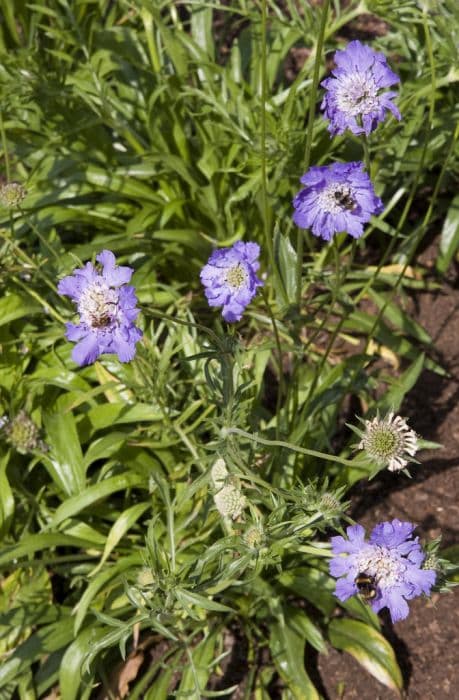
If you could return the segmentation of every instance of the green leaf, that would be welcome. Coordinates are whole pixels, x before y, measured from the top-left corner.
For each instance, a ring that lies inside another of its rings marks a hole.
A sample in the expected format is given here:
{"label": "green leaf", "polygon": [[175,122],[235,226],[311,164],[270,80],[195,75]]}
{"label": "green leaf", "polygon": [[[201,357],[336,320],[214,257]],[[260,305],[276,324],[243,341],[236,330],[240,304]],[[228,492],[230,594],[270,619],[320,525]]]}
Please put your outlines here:
{"label": "green leaf", "polygon": [[320,630],[311,620],[304,610],[299,609],[292,606],[285,606],[285,620],[287,627],[293,629],[318,651],[322,653],[326,653],[326,643]]}
{"label": "green leaf", "polygon": [[397,411],[400,407],[405,396],[414,386],[420,375],[424,365],[425,356],[422,352],[415,361],[410,365],[406,371],[397,378],[382,398],[378,406],[381,413],[387,412],[391,410]]}
{"label": "green leaf", "polygon": [[164,416],[162,412],[156,410],[147,404],[140,403],[133,405],[118,403],[102,404],[88,411],[87,416],[94,430],[102,429],[116,424],[135,423],[143,421],[148,422],[157,422],[163,420]]}
{"label": "green leaf", "polygon": [[175,592],[176,598],[186,605],[194,605],[206,610],[221,612],[233,612],[232,608],[190,591],[183,589],[176,589]]}
{"label": "green leaf", "polygon": [[44,413],[43,420],[47,435],[46,441],[50,448],[50,454],[43,460],[57,486],[68,495],[81,493],[85,487],[85,471],[82,452],[77,432],[74,418],[71,412],[63,410],[65,405],[65,394],[56,403],[52,411]]}
{"label": "green leaf", "polygon": [[395,326],[407,334],[426,344],[431,344],[432,340],[429,334],[413,319],[406,313],[395,303],[387,301],[384,296],[376,292],[373,288],[369,288],[368,293],[371,298],[377,305],[379,309],[384,309],[383,316]]}
{"label": "green leaf", "polygon": [[281,233],[278,225],[276,224],[274,235],[274,253],[275,259],[279,273],[280,280],[275,277],[274,282],[277,289],[280,304],[284,305],[285,303],[294,304],[296,299],[297,283],[296,276],[296,266],[297,256],[288,236]]}
{"label": "green leaf", "polygon": [[69,498],[59,506],[49,524],[49,528],[54,528],[64,521],[80,512],[95,502],[104,498],[109,495],[141,484],[145,480],[142,476],[134,472],[113,476],[87,488],[82,494]]}
{"label": "green leaf", "polygon": [[456,195],[453,199],[448,211],[442,229],[439,250],[439,256],[436,262],[436,268],[439,273],[444,273],[459,249],[459,195]]}
{"label": "green leaf", "polygon": [[84,457],[83,463],[85,471],[95,461],[108,458],[115,454],[122,446],[126,441],[129,435],[119,432],[113,432],[92,441]]}
{"label": "green leaf", "polygon": [[295,700],[319,700],[319,695],[316,689],[305,670],[303,661],[304,657],[305,637],[295,629],[287,627],[286,622],[282,620],[271,625],[269,645],[274,663],[278,672]]}
{"label": "green leaf", "polygon": [[0,566],[8,563],[23,556],[29,556],[38,551],[50,549],[56,547],[94,548],[94,542],[77,537],[60,533],[43,533],[23,537],[18,544],[3,547],[2,553],[0,555]]}
{"label": "green leaf", "polygon": [[100,590],[126,570],[136,566],[140,566],[143,562],[140,550],[133,555],[121,558],[115,565],[108,567],[91,580],[83,595],[75,607],[74,633],[77,634],[86,616],[89,607]]}
{"label": "green leaf", "polygon": [[10,455],[7,452],[0,461],[0,540],[2,540],[9,530],[14,511],[15,505],[13,493],[10,486],[6,472]]}
{"label": "green leaf", "polygon": [[179,698],[184,697],[186,693],[189,698],[201,698],[211,671],[211,664],[217,639],[217,635],[215,631],[212,631],[192,650],[187,646],[188,658],[177,694]]}
{"label": "green leaf", "polygon": [[80,698],[80,687],[83,682],[87,686],[91,681],[91,677],[84,677],[82,671],[85,658],[88,652],[88,648],[96,641],[102,638],[106,632],[106,628],[102,628],[92,626],[79,633],[77,637],[67,649],[62,659],[59,675],[59,683],[61,700],[76,700]]}
{"label": "green leaf", "polygon": [[62,619],[55,623],[42,627],[22,644],[16,648],[14,654],[4,661],[0,667],[0,688],[26,671],[30,665],[46,654],[53,652],[68,644],[72,638],[73,634],[72,626],[69,622],[68,612]]}
{"label": "green leaf", "polygon": [[403,686],[403,679],[392,647],[382,635],[375,629],[360,621],[345,619],[333,619],[330,624],[328,630],[331,644],[336,648],[349,653],[370,673],[380,682],[395,691],[399,696]]}
{"label": "green leaf", "polygon": [[333,594],[335,588],[335,584],[328,574],[311,567],[300,567],[283,572],[279,577],[279,582],[285,587],[292,591],[296,594],[307,599],[321,611],[326,615],[330,615],[336,606],[336,599]]}
{"label": "green leaf", "polygon": [[139,503],[132,506],[121,513],[111,528],[106,540],[104,551],[100,562],[96,570],[92,572],[91,576],[103,565],[113,550],[122,538],[129,530],[142,514],[146,512],[151,507],[149,503]]}
{"label": "green leaf", "polygon": [[22,296],[18,294],[9,294],[0,299],[0,326],[4,325],[22,317],[44,312],[43,308],[35,302],[31,301],[30,298]]}

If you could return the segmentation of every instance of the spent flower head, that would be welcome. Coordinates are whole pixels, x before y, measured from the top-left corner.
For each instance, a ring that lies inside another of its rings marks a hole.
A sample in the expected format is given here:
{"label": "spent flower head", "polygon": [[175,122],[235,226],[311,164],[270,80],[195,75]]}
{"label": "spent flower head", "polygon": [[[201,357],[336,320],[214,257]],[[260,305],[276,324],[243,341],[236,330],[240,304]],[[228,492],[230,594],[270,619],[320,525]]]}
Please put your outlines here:
{"label": "spent flower head", "polygon": [[68,296],[76,303],[80,319],[78,324],[67,323],[66,338],[71,341],[78,341],[72,352],[72,357],[77,364],[82,365],[92,364],[102,353],[117,354],[120,361],[125,362],[132,360],[136,352],[136,344],[142,336],[142,332],[134,323],[139,313],[136,306],[137,300],[134,287],[129,285],[133,270],[129,267],[115,265],[115,255],[110,250],[104,250],[95,257],[102,267],[100,271],[89,262],[81,269],[77,269],[59,282],[58,293]]}
{"label": "spent flower head", "polygon": [[331,537],[332,551],[334,555],[329,564],[331,575],[337,579],[335,595],[339,600],[344,601],[360,592],[359,579],[363,579],[371,585],[371,596],[365,596],[375,613],[387,606],[393,622],[406,618],[409,612],[408,601],[422,594],[429,594],[436,579],[436,571],[423,568],[425,555],[419,543],[419,538],[412,535],[416,525],[395,519],[389,522],[381,522],[373,528],[369,540],[365,540],[365,529],[359,524],[346,528],[347,539],[341,536]]}
{"label": "spent flower head", "polygon": [[247,503],[246,498],[238,488],[230,484],[225,486],[214,495],[214,502],[221,516],[225,517],[229,517],[235,520],[241,515]]}
{"label": "spent flower head", "polygon": [[388,470],[393,472],[402,470],[412,461],[419,447],[416,433],[409,427],[405,419],[390,412],[383,418],[377,416],[371,420],[364,420],[365,431],[355,430],[362,438],[357,447],[364,451],[368,457],[381,467],[387,467]]}
{"label": "spent flower head", "polygon": [[217,307],[222,307],[222,315],[226,322],[235,322],[240,320],[246,307],[256,294],[258,288],[264,284],[255,274],[259,268],[259,259],[260,248],[257,243],[237,241],[232,247],[214,250],[207,263],[202,269],[200,275],[201,281],[205,288],[205,294],[210,306]]}
{"label": "spent flower head", "polygon": [[4,416],[1,420],[0,429],[3,433],[7,442],[20,454],[26,454],[34,450],[39,449],[43,451],[47,449],[45,444],[40,438],[40,430],[32,419],[25,410],[20,410],[13,418],[9,419]]}
{"label": "spent flower head", "polygon": [[372,215],[380,213],[383,209],[382,201],[376,195],[369,176],[364,170],[364,164],[360,161],[347,163],[337,163],[327,166],[313,166],[299,180],[305,187],[294,197],[293,204],[295,211],[292,219],[300,228],[311,228],[313,235],[329,241],[335,233],[347,232],[354,238],[359,238],[363,233],[363,225],[369,221]]}
{"label": "spent flower head", "polygon": [[345,50],[336,51],[334,59],[336,66],[332,71],[332,75],[321,83],[326,91],[321,107],[325,116],[330,122],[328,128],[332,135],[341,134],[347,129],[356,134],[370,134],[385,117],[389,109],[397,119],[401,118],[400,112],[391,100],[398,94],[394,91],[386,91],[387,88],[399,82],[399,78],[389,67],[385,56],[356,40],[349,43]]}
{"label": "spent flower head", "polygon": [[11,182],[0,186],[0,204],[7,209],[15,209],[20,205],[26,196],[27,193],[25,188],[19,182]]}
{"label": "spent flower head", "polygon": [[244,532],[243,539],[246,545],[251,549],[259,550],[265,543],[266,538],[264,530],[261,524],[253,524]]}

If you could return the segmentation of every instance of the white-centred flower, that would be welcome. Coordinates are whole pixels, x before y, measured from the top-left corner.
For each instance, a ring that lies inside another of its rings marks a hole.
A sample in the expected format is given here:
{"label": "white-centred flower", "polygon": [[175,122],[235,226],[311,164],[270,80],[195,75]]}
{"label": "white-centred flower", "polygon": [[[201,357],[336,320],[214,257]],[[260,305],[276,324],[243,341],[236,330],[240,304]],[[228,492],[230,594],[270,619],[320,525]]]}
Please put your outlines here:
{"label": "white-centred flower", "polygon": [[361,438],[358,448],[364,451],[368,457],[374,461],[378,466],[385,467],[390,471],[395,472],[404,469],[413,459],[419,448],[417,435],[408,425],[405,419],[391,411],[383,418],[377,416],[371,420],[364,420],[364,431],[355,430]]}

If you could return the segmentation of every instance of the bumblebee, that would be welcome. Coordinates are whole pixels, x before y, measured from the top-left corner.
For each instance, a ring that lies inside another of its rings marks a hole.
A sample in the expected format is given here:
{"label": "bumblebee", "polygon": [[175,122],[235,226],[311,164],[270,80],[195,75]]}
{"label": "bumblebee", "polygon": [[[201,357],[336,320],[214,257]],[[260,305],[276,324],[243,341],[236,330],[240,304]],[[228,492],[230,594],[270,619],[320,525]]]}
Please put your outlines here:
{"label": "bumblebee", "polygon": [[364,572],[360,572],[356,577],[354,581],[358,590],[358,592],[364,600],[369,601],[375,598],[377,594],[377,583],[375,577],[371,575]]}
{"label": "bumblebee", "polygon": [[351,195],[344,192],[339,191],[335,191],[334,196],[336,202],[346,210],[351,211],[356,208],[356,204],[354,200]]}

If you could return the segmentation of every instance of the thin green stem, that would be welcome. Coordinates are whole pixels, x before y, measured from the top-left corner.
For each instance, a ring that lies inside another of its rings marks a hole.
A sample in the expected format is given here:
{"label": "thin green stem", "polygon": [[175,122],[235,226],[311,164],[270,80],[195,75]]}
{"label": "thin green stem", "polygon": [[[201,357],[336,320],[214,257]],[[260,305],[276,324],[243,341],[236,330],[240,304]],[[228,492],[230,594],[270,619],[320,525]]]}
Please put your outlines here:
{"label": "thin green stem", "polygon": [[233,427],[226,429],[226,435],[235,434],[245,438],[252,442],[261,444],[266,446],[281,447],[302,454],[318,458],[326,461],[330,461],[334,462],[357,469],[365,469],[365,467],[359,465],[352,461],[336,456],[305,448],[300,447],[291,443],[279,440],[269,440],[247,432],[238,428]]}
{"label": "thin green stem", "polygon": [[262,289],[262,293],[270,319],[272,324],[278,359],[278,366],[279,380],[276,404],[276,437],[278,437],[280,432],[280,412],[282,400],[285,392],[282,356],[282,349],[276,321],[270,305],[268,297],[265,289]]}
{"label": "thin green stem", "polygon": [[152,13],[145,8],[140,11],[141,18],[144,25],[146,39],[151,63],[154,73],[160,73],[161,69],[161,65],[155,41],[154,36],[155,29],[154,26],[154,19]]}
{"label": "thin green stem", "polygon": [[12,278],[19,287],[23,289],[26,293],[37,301],[43,308],[48,313],[56,320],[64,325],[66,322],[59,312],[54,309],[43,297],[28,285],[24,284],[18,277],[14,277]]}
{"label": "thin green stem", "polygon": [[[335,283],[332,290],[332,298],[328,313],[324,320],[324,326],[334,310],[341,289],[354,258],[356,247],[356,240],[352,242],[349,258],[345,266],[341,266],[341,260],[335,237],[332,242],[332,249],[334,254],[336,275],[335,276]],[[319,378],[322,377],[322,371],[344,323],[346,317],[344,313],[336,324],[330,337],[325,351],[321,358],[319,366],[315,371],[313,380],[309,386],[308,392],[302,408],[301,417],[299,424],[304,423],[310,399],[314,394]]]}
{"label": "thin green stem", "polygon": [[[57,289],[53,282],[41,271],[39,266],[34,261],[15,241],[7,236],[0,229],[0,238],[4,240],[8,246],[14,249],[15,253],[25,264],[29,265],[54,293]],[[13,237],[15,235],[14,218],[10,211],[10,226]]]}
{"label": "thin green stem", "polygon": [[0,109],[0,127],[2,146],[5,163],[5,168],[7,180],[8,184],[11,178],[10,175],[10,167],[8,149],[6,137],[6,132],[4,124],[2,111]]}
{"label": "thin green stem", "polygon": [[[313,134],[317,94],[322,58],[322,52],[328,15],[330,0],[324,0],[322,8],[320,25],[316,48],[310,97],[304,161],[304,171],[308,169],[310,163]],[[297,234],[297,250],[296,269],[295,273],[296,277],[296,302],[299,308],[301,304],[302,288],[302,274],[304,229],[299,228]]]}
{"label": "thin green stem", "polygon": [[369,142],[367,137],[365,133],[363,133],[361,141],[362,145],[364,154],[364,161],[367,172],[369,177],[371,177],[371,160],[370,155]]}
{"label": "thin green stem", "polygon": [[436,79],[435,62],[433,52],[431,37],[428,21],[428,14],[427,7],[424,5],[422,16],[422,20],[428,56],[431,73],[431,85],[430,98],[429,117],[430,125],[433,126],[433,122],[435,110],[436,88]]}
{"label": "thin green stem", "polygon": [[266,50],[267,38],[266,34],[267,30],[266,21],[266,0],[262,0],[261,5],[261,90],[261,187],[262,207],[265,237],[269,258],[273,271],[275,270],[274,250],[269,221],[268,199],[267,192],[266,144],[266,113],[267,83],[266,64],[267,54]]}

